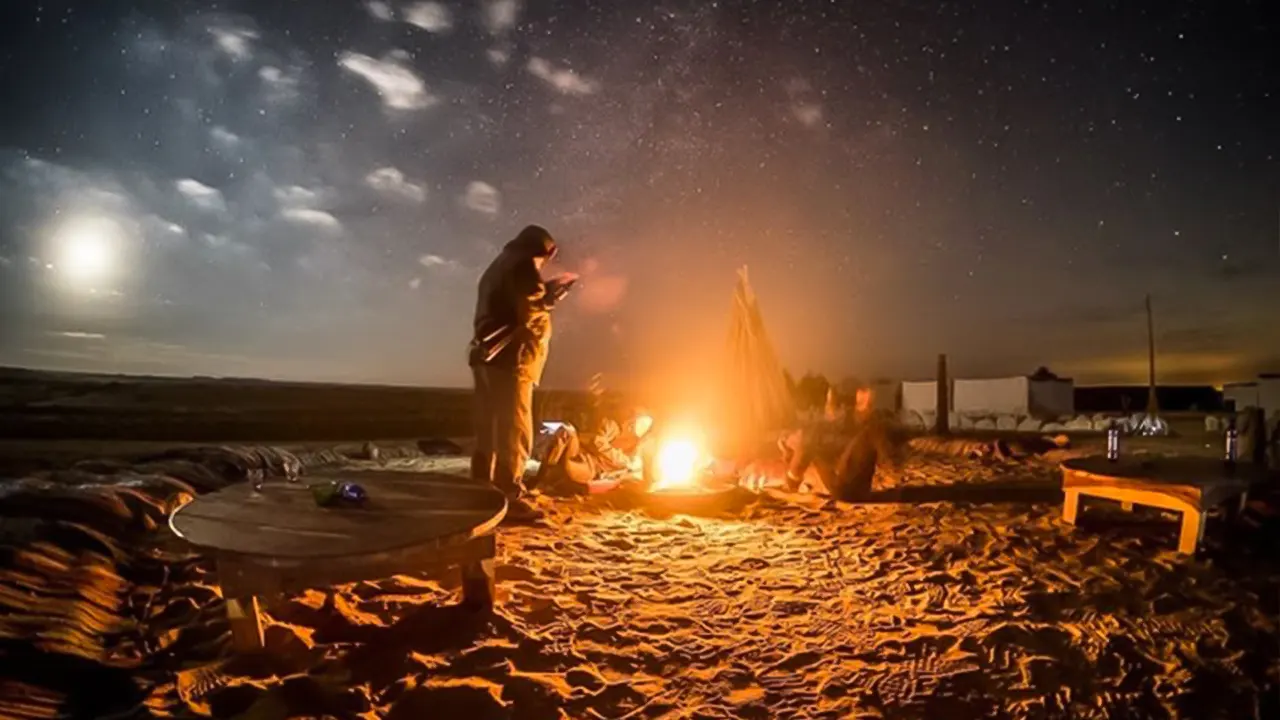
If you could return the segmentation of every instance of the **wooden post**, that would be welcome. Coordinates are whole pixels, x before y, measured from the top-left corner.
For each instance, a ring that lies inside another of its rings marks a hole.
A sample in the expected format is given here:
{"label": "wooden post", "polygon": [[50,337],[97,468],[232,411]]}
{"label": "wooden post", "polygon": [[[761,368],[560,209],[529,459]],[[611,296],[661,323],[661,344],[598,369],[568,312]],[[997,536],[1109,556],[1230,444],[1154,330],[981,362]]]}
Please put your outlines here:
{"label": "wooden post", "polygon": [[947,369],[947,359],[946,354],[939,354],[936,383],[936,406],[935,433],[939,435],[949,435],[949,420],[950,406],[949,385]]}
{"label": "wooden post", "polygon": [[1147,293],[1145,301],[1147,320],[1149,359],[1149,385],[1148,392],[1147,415],[1154,420],[1158,413],[1158,408],[1155,373],[1155,351],[1153,318],[1151,296]]}

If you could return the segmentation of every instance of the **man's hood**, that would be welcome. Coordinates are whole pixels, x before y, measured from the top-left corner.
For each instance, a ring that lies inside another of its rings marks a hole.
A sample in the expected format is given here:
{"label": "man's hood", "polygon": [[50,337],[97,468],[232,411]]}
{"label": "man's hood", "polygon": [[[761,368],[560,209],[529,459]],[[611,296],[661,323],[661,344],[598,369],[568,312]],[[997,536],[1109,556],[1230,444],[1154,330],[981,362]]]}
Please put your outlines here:
{"label": "man's hood", "polygon": [[555,241],[547,230],[537,225],[528,225],[519,234],[504,247],[504,252],[509,252],[519,256],[531,258],[538,257],[548,257],[556,253],[557,246]]}

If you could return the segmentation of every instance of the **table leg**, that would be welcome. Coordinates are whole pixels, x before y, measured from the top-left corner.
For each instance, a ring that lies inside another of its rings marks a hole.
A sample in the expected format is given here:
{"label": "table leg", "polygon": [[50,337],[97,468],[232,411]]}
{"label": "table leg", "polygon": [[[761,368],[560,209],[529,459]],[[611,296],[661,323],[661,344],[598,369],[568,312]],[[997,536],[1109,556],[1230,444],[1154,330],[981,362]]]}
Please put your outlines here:
{"label": "table leg", "polygon": [[1183,511],[1178,551],[1185,554],[1195,554],[1203,538],[1204,526],[1204,514],[1199,511]]}
{"label": "table leg", "polygon": [[1074,525],[1076,523],[1079,503],[1079,491],[1066,490],[1065,492],[1062,516],[1064,522]]}
{"label": "table leg", "polygon": [[1126,512],[1132,512],[1134,508],[1134,504],[1131,502],[1121,502],[1121,509]]}
{"label": "table leg", "polygon": [[260,617],[259,604],[257,598],[253,596],[225,598],[228,618],[232,634],[232,645],[237,652],[250,653],[261,651],[264,647],[264,640]]}
{"label": "table leg", "polygon": [[463,605],[473,610],[487,612],[493,607],[496,586],[495,569],[495,562],[493,558],[470,561],[462,566],[462,601]]}
{"label": "table leg", "polygon": [[1237,510],[1237,516],[1241,518],[1247,509],[1248,501],[1248,491],[1242,493]]}

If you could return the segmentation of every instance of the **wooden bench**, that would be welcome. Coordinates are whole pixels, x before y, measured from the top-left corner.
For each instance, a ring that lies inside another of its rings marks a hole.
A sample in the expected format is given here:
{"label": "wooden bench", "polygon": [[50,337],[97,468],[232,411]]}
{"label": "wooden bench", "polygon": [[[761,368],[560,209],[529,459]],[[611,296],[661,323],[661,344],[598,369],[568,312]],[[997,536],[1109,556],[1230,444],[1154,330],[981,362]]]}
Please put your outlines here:
{"label": "wooden bench", "polygon": [[[440,573],[453,568],[461,568],[463,604],[480,611],[490,611],[494,596],[495,529],[506,513],[506,499],[499,491],[462,478],[435,473],[413,473],[373,470],[304,477],[299,482],[271,481],[256,492],[249,482],[198,497],[170,515],[170,528],[194,547],[213,555],[237,651],[253,652],[264,648],[258,599],[364,580],[380,579],[407,573]],[[329,480],[350,480],[366,488],[369,498],[362,508],[317,506],[308,485]]]}
{"label": "wooden bench", "polygon": [[1062,464],[1064,500],[1062,515],[1065,522],[1075,525],[1082,496],[1090,496],[1118,501],[1124,509],[1131,510],[1135,504],[1181,512],[1181,528],[1178,551],[1194,555],[1203,539],[1205,515],[1210,509],[1234,500],[1240,509],[1244,508],[1251,485],[1267,479],[1267,470],[1242,462],[1230,473],[1221,460],[1209,458],[1152,456],[1125,456],[1113,463],[1101,456],[1068,460]]}

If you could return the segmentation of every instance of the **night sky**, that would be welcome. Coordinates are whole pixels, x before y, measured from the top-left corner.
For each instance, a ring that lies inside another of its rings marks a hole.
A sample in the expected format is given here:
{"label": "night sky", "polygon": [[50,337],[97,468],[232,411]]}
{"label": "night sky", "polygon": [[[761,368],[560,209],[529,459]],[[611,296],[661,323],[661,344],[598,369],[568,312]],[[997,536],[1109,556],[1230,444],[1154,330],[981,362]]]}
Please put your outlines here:
{"label": "night sky", "polygon": [[928,376],[942,351],[960,377],[1028,373],[1043,364],[1082,383],[1145,381],[1144,293],[1154,296],[1162,382],[1224,382],[1280,367],[1280,34],[1273,2],[952,2],[930,1],[622,2],[483,0],[420,2],[6,1],[0,24],[0,365],[154,374],[211,375],[460,386],[470,382],[465,360],[476,278],[498,248],[528,222],[544,224],[564,246],[559,266],[584,274],[582,285],[559,312],[546,384],[567,388],[602,370],[616,384],[702,382],[725,345],[735,267],[747,264],[782,362],[797,376],[811,369],[834,377]]}

